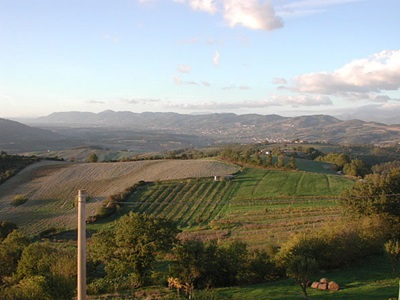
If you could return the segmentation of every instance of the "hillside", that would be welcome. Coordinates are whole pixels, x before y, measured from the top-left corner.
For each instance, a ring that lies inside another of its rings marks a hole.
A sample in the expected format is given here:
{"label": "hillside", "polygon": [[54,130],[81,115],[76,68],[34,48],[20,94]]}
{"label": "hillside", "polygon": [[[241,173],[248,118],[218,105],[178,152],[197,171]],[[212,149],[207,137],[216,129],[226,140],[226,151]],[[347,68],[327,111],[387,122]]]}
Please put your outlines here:
{"label": "hillside", "polygon": [[[151,181],[198,177],[210,177],[216,175],[232,174],[239,170],[237,166],[211,160],[192,160],[182,161],[167,160],[163,161],[146,161],[122,163],[105,163],[77,164],[58,162],[50,162],[46,161],[31,165],[0,186],[0,220],[9,220],[18,224],[30,233],[36,233],[51,226],[71,228],[75,226],[76,216],[76,211],[73,205],[78,189],[84,189],[91,197],[91,201],[87,204],[88,215],[94,214],[97,208],[106,197],[121,191],[140,180]],[[29,200],[21,206],[13,207],[10,203],[15,195],[26,195]]]}
{"label": "hillside", "polygon": [[28,126],[18,122],[0,118],[0,150],[4,150],[11,153],[15,153],[27,151],[44,150],[55,148],[59,148],[60,149],[74,145],[62,135],[51,130]]}
{"label": "hillside", "polygon": [[[87,206],[87,216],[94,215],[101,202],[108,196],[122,191],[140,180],[150,181],[155,183],[143,187],[130,198],[120,213],[124,213],[131,210],[175,219],[181,227],[185,229],[185,235],[207,238],[241,238],[253,246],[267,241],[280,242],[294,231],[318,227],[330,220],[334,220],[340,216],[340,211],[336,204],[336,198],[342,190],[351,186],[353,181],[341,176],[330,174],[326,163],[310,162],[313,164],[307,167],[305,161],[298,164],[315,172],[267,170],[250,168],[239,171],[239,167],[214,160],[159,160],[118,163],[90,163],[42,162],[30,166],[0,186],[0,219],[14,221],[30,234],[36,234],[50,227],[65,228],[74,228],[76,224],[76,210],[73,205],[78,189],[85,189],[91,198]],[[14,195],[26,195],[29,200],[21,206],[13,207],[10,203]],[[214,181],[213,175],[235,174],[232,180]],[[93,224],[94,228],[104,225]],[[262,235],[263,240],[256,238]]]}
{"label": "hillside", "polygon": [[243,142],[248,143],[258,141],[288,141],[297,139],[310,141],[331,142],[345,144],[400,143],[400,125],[389,125],[373,122],[366,122],[359,120],[351,120],[343,121],[328,115],[313,115],[293,117],[284,117],[277,115],[268,115],[248,114],[238,115],[231,113],[196,115],[189,115],[173,113],[150,113],[117,112],[109,110],[100,113],[76,112],[63,112],[55,113],[30,121],[34,124],[55,128],[60,127],[113,128],[121,130],[145,130],[160,131],[168,133],[200,136],[212,140],[217,143],[224,142]]}

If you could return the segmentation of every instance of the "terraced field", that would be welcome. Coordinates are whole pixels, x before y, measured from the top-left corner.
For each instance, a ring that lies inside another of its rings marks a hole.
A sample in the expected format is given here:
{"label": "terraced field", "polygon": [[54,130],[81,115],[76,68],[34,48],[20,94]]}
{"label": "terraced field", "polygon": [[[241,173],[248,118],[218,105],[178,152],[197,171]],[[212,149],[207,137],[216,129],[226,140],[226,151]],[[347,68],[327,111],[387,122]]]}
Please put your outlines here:
{"label": "terraced field", "polygon": [[[76,223],[76,210],[73,205],[78,189],[84,189],[92,197],[87,206],[87,215],[93,214],[104,199],[108,196],[122,191],[126,188],[141,180],[148,181],[154,181],[180,179],[232,174],[238,171],[238,166],[212,160],[160,160],[158,161],[147,161],[116,163],[82,163],[78,164],[59,162],[50,162],[46,161],[30,166],[0,186],[0,220],[9,220],[16,223],[29,234],[34,234],[51,227],[74,228]],[[25,204],[15,207],[10,204],[15,195],[24,195],[29,199]]]}
{"label": "terraced field", "polygon": [[132,196],[124,211],[130,210],[175,219],[183,230],[182,237],[198,237],[204,239],[219,239],[238,238],[245,241],[252,246],[265,245],[266,241],[277,245],[284,240],[292,233],[305,230],[316,230],[323,225],[340,217],[341,213],[337,204],[338,196],[342,190],[351,186],[353,181],[342,176],[302,172],[288,172],[276,170],[246,169],[235,176],[232,180],[215,182],[211,179],[196,179],[181,181],[162,182],[145,187]]}

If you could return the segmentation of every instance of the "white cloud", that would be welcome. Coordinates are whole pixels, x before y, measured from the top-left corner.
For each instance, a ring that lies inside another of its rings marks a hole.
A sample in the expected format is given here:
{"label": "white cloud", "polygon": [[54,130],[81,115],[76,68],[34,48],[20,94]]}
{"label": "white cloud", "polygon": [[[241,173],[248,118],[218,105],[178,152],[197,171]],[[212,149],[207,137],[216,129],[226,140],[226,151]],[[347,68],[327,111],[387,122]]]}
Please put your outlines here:
{"label": "white cloud", "polygon": [[204,11],[208,13],[212,14],[216,13],[218,8],[217,9],[216,1],[212,0],[175,0],[173,1],[179,3],[184,4],[188,4],[191,8],[195,10]]}
{"label": "white cloud", "polygon": [[226,21],[230,27],[234,27],[240,25],[251,29],[262,30],[272,30],[277,29],[283,27],[283,22],[281,18],[276,15],[272,6],[272,5],[266,2],[260,4],[258,0],[223,0],[223,4],[224,8],[223,14]]}
{"label": "white cloud", "polygon": [[192,69],[193,68],[189,65],[185,65],[179,64],[181,65],[178,65],[177,71],[181,73],[190,73]]}
{"label": "white cloud", "polygon": [[301,16],[313,14],[327,11],[326,7],[330,6],[365,1],[363,0],[323,0],[325,1],[317,0],[303,0],[299,1],[294,1],[287,4],[284,4],[276,7],[277,15],[285,17],[288,16]]}
{"label": "white cloud", "polygon": [[182,80],[179,76],[175,75],[173,78],[174,83],[177,85],[198,85],[197,82],[193,81],[186,81]]}
{"label": "white cloud", "polygon": [[105,104],[105,102],[103,101],[93,100],[89,100],[85,102],[88,104]]}
{"label": "white cloud", "polygon": [[300,106],[317,106],[332,105],[333,103],[330,97],[322,95],[313,95],[302,94],[298,95],[274,95],[271,97],[271,101],[281,105],[289,105],[297,107]]}
{"label": "white cloud", "polygon": [[132,98],[130,99],[121,99],[122,102],[129,104],[151,104],[156,103],[161,101],[160,99],[156,98]]}
{"label": "white cloud", "polygon": [[258,0],[186,0],[174,0],[174,2],[189,5],[192,9],[206,12],[212,14],[221,13],[229,26],[234,27],[238,25],[251,29],[260,30],[274,30],[283,27],[283,22],[281,18],[276,15],[273,6],[268,2],[261,2]]}
{"label": "white cloud", "polygon": [[213,57],[213,61],[214,65],[219,65],[220,59],[220,54],[218,50],[216,50]]}
{"label": "white cloud", "polygon": [[273,84],[275,84],[284,85],[288,83],[286,79],[284,78],[274,78],[273,80]]}
{"label": "white cloud", "polygon": [[346,93],[364,93],[375,92],[379,93],[386,90],[398,90],[400,87],[400,50],[395,50],[391,51],[385,50],[367,58],[355,60],[333,72],[327,72],[313,73],[301,75],[295,78],[292,90],[305,93],[335,94]]}
{"label": "white cloud", "polygon": [[248,108],[253,109],[265,108],[277,106],[292,106],[296,107],[303,106],[309,106],[307,107],[315,106],[332,105],[332,102],[329,97],[325,96],[308,95],[288,96],[281,96],[275,95],[270,98],[271,99],[254,101],[230,102],[222,102],[208,101],[200,103],[198,102],[191,102],[187,101],[186,103],[176,104],[169,103],[166,107],[175,109],[194,110],[237,110],[244,109]]}

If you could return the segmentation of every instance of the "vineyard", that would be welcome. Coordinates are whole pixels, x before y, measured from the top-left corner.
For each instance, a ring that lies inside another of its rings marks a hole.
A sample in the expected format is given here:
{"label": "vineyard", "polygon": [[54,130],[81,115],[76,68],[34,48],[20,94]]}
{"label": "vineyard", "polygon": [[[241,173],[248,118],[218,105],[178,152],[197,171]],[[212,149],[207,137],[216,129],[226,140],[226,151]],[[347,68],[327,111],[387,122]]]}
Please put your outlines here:
{"label": "vineyard", "polygon": [[290,234],[300,231],[317,229],[327,223],[340,217],[340,210],[337,204],[338,196],[343,189],[351,187],[354,182],[342,176],[314,173],[256,169],[250,168],[238,173],[232,180],[216,181],[208,178],[204,179],[177,180],[156,183],[142,188],[132,196],[123,211],[132,210],[143,213],[174,219],[183,231],[182,237],[196,237],[204,239],[240,239],[252,246],[262,245],[268,242],[278,244]]}
{"label": "vineyard", "polygon": [[[8,220],[14,222],[25,231],[30,234],[36,234],[51,227],[70,229],[76,227],[76,210],[74,206],[75,198],[79,189],[84,189],[90,196],[90,200],[87,204],[87,215],[94,214],[101,203],[108,196],[120,192],[141,180],[148,181],[157,181],[189,178],[221,176],[235,173],[240,169],[236,166],[213,160],[161,160],[157,161],[145,161],[117,163],[80,163],[50,162],[46,161],[31,165],[9,180],[0,185],[0,220]],[[29,201],[16,207],[11,204],[13,198],[20,195],[26,197]]]}

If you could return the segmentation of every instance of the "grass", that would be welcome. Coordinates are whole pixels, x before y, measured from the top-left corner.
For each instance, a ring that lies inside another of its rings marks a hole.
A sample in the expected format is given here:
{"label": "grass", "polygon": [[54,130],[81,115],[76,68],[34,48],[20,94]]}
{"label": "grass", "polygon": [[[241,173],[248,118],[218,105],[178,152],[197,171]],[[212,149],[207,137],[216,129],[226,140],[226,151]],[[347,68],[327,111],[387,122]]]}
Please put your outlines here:
{"label": "grass", "polygon": [[291,234],[300,231],[317,229],[327,222],[337,220],[341,213],[337,203],[337,197],[342,190],[351,186],[353,181],[341,176],[322,173],[312,173],[299,171],[266,170],[259,168],[247,168],[236,174],[232,180],[217,182],[210,178],[202,178],[159,182],[141,189],[130,198],[127,205],[122,208],[121,213],[125,213],[130,210],[175,220],[183,231],[182,237],[195,237],[205,239],[240,239],[248,243],[252,247],[263,247],[268,243],[279,244]]}
{"label": "grass", "polygon": [[[327,299],[348,300],[352,299],[356,300],[386,300],[397,297],[399,292],[399,277],[391,273],[391,269],[389,264],[384,256],[373,257],[353,267],[342,270],[337,270],[324,273],[314,279],[319,280],[322,276],[339,283],[341,289],[335,292],[307,289],[309,299],[322,300]],[[248,300],[293,300],[304,299],[301,289],[290,279],[286,279],[262,284],[248,286],[223,288],[215,290],[220,298],[217,299]]]}
{"label": "grass", "polygon": [[[390,265],[387,259],[383,255],[372,257],[351,267],[325,272],[315,276],[311,280],[316,281],[323,277],[338,283],[340,287],[340,291],[325,291],[308,288],[307,292],[310,300],[323,300],[327,299],[344,300],[381,300],[396,299],[399,292],[399,274],[392,274]],[[223,300],[295,300],[304,299],[301,289],[292,279],[280,279],[280,280],[257,284],[232,287],[218,288],[207,290],[195,290],[194,299]],[[168,289],[162,286],[154,286],[133,291],[137,299],[146,299],[151,294],[161,296],[153,299],[185,299],[182,292],[181,297],[177,297],[176,291]],[[132,299],[132,296],[126,295],[106,299]],[[104,296],[90,297],[87,299],[105,299],[105,295]]]}
{"label": "grass", "polygon": [[[205,177],[211,177],[215,175],[223,175],[235,173],[239,167],[214,160],[160,160],[158,161],[148,161],[117,163],[81,163],[77,164],[61,162],[43,162],[32,165],[23,170],[11,179],[0,185],[0,219],[14,222],[27,234],[32,235],[37,234],[47,228],[60,227],[71,229],[76,228],[76,219],[77,213],[73,203],[79,189],[84,189],[91,197],[86,206],[88,216],[93,215],[106,197],[120,192],[141,180],[153,181]],[[20,194],[26,195],[30,200],[24,204],[14,208],[10,203],[12,198]]]}

